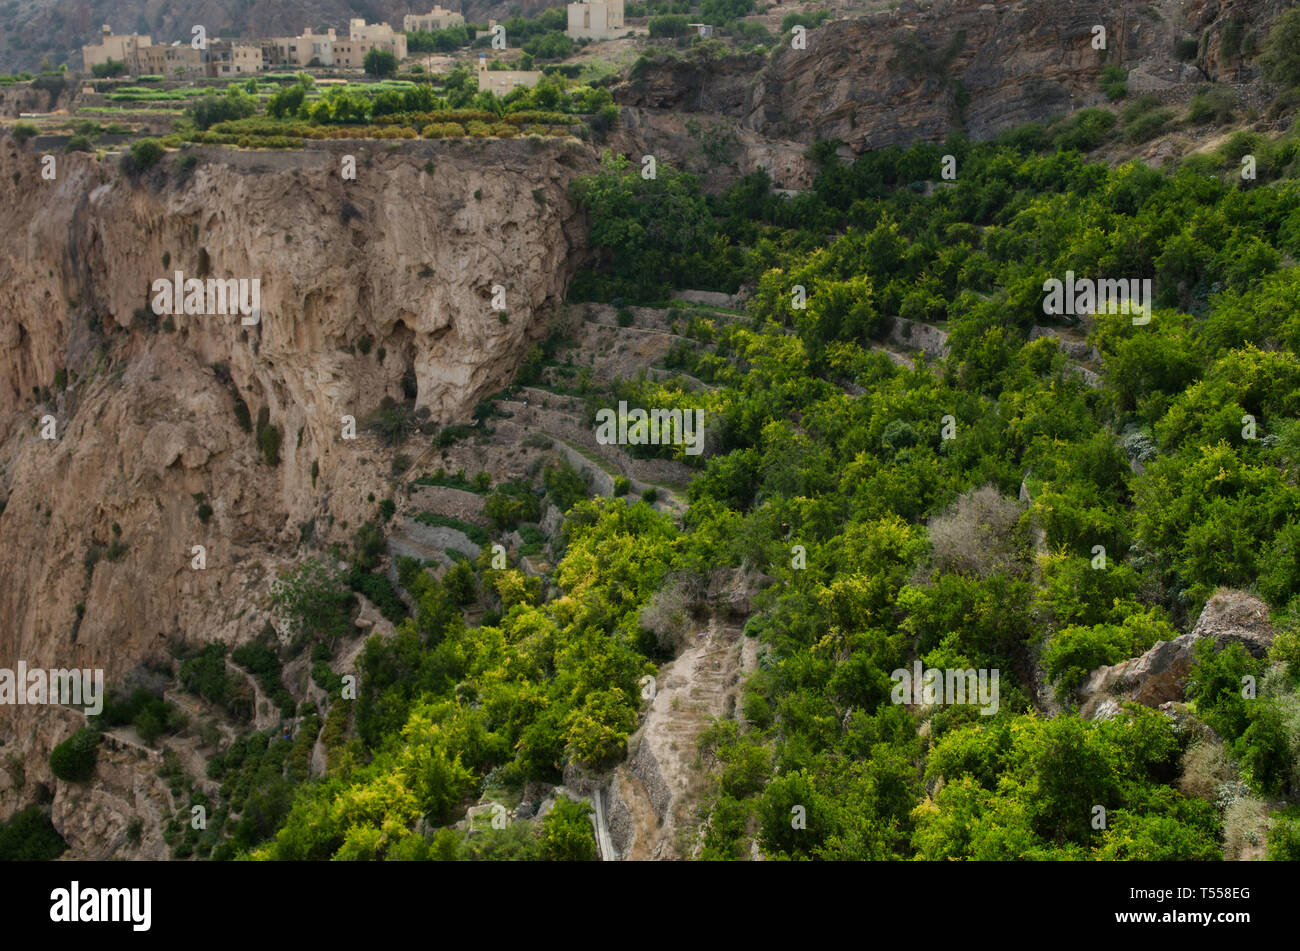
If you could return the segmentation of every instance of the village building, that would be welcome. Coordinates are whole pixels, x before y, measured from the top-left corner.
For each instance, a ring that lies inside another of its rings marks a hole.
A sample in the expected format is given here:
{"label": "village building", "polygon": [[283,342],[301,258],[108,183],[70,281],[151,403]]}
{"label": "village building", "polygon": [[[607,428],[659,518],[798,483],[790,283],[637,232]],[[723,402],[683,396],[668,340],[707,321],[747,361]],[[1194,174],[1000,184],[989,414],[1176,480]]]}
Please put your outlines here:
{"label": "village building", "polygon": [[203,51],[194,48],[187,42],[176,41],[172,44],[152,44],[138,47],[132,60],[127,63],[127,70],[134,75],[161,75],[170,79],[202,77],[207,74]]}
{"label": "village building", "polygon": [[394,32],[387,23],[373,24],[367,25],[362,18],[354,18],[349,21],[349,37],[345,40],[336,40],[333,45],[333,57],[334,65],[352,68],[361,68],[368,53],[375,49],[386,50],[393,53],[399,61],[407,57],[407,39],[404,33]]}
{"label": "village building", "polygon": [[403,31],[408,32],[414,32],[418,31],[429,32],[448,29],[455,26],[462,26],[466,23],[463,14],[443,9],[440,5],[435,5],[431,12],[424,14],[406,14],[403,19]]}
{"label": "village building", "polygon": [[110,59],[124,63],[127,70],[132,71],[137,49],[151,45],[150,35],[133,34],[117,35],[112,33],[111,27],[106,24],[101,27],[100,43],[82,46],[83,71],[89,73],[95,65],[106,65]]}
{"label": "village building", "polygon": [[613,39],[627,32],[624,21],[624,0],[578,0],[568,4],[567,11],[568,18],[567,35],[573,39]]}
{"label": "village building", "polygon": [[489,91],[498,96],[503,96],[520,86],[531,88],[537,84],[543,74],[539,71],[507,70],[488,70],[485,54],[480,53],[477,76],[479,89]]}
{"label": "village building", "polygon": [[233,41],[219,40],[209,42],[205,55],[206,71],[208,75],[218,77],[255,74],[262,69],[264,60],[262,47],[258,45],[241,44]]}
{"label": "village building", "polygon": [[334,45],[337,39],[335,30],[331,28],[325,33],[313,33],[309,27],[300,36],[267,38],[261,41],[263,65],[271,67],[293,66],[298,67],[306,67],[314,63],[323,66],[332,66],[334,62]]}

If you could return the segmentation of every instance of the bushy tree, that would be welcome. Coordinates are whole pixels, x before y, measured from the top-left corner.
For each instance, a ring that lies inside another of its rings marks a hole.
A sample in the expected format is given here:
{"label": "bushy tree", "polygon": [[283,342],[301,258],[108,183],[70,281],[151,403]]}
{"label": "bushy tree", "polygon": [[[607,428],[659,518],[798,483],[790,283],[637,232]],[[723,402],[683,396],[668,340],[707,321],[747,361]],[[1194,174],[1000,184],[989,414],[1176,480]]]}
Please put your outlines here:
{"label": "bushy tree", "polygon": [[396,73],[397,67],[397,59],[392,51],[373,48],[365,56],[363,62],[363,69],[367,74],[378,77],[390,76]]}
{"label": "bushy tree", "polygon": [[596,848],[592,824],[589,817],[592,808],[585,803],[561,796],[556,799],[554,807],[544,820],[540,843],[541,858],[552,861],[590,861],[595,858]]}
{"label": "bushy tree", "polygon": [[254,114],[258,108],[256,99],[237,86],[231,84],[223,97],[211,91],[199,98],[188,110],[198,129],[205,130],[219,122],[245,118]]}
{"label": "bushy tree", "polygon": [[82,728],[52,749],[49,762],[52,773],[58,778],[68,782],[84,782],[90,779],[94,771],[98,746],[102,737],[98,731],[88,728]]}

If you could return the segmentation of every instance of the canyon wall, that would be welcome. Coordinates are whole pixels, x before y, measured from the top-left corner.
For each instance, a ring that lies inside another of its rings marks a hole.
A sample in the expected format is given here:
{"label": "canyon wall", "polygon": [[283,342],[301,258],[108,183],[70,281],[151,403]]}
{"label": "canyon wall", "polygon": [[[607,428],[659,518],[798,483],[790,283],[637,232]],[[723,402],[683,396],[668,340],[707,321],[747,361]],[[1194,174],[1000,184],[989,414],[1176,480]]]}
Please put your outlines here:
{"label": "canyon wall", "polygon": [[[148,172],[128,174],[112,156],[56,155],[56,179],[42,180],[39,152],[0,138],[0,205],[13,211],[0,238],[0,654],[0,666],[105,668],[108,685],[121,685],[173,640],[244,642],[266,624],[275,574],[293,560],[304,525],[313,524],[317,543],[344,539],[374,511],[369,497],[391,495],[389,464],[363,423],[384,397],[410,395],[439,423],[466,422],[476,401],[503,387],[561,299],[582,243],[584,223],[565,198],[568,181],[595,161],[580,143],[512,141],[344,145],[289,152],[206,150],[173,153]],[[47,750],[74,728],[63,710],[0,705],[0,762],[18,754],[26,767],[0,771],[1,819],[30,799],[37,783],[49,785]],[[187,277],[260,279],[261,322],[246,327],[239,316],[153,316],[151,283],[179,270]],[[274,466],[236,417],[236,396],[283,435]],[[358,419],[359,440],[341,439],[343,415]],[[356,180],[340,178],[344,152],[356,157]],[[505,286],[506,310],[492,309],[493,285]],[[206,549],[206,570],[191,568],[195,544]],[[198,492],[213,509],[206,521],[198,515]]]}

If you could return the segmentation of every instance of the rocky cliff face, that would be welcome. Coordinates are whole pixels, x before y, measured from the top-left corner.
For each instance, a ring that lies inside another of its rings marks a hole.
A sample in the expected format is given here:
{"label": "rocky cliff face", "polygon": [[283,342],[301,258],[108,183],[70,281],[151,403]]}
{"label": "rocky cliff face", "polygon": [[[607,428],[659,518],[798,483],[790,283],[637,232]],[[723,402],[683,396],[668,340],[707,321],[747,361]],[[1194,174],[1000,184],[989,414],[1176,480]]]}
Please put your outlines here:
{"label": "rocky cliff face", "polygon": [[[438,422],[467,421],[474,402],[505,384],[565,290],[583,227],[564,197],[567,181],[593,159],[573,141],[534,148],[527,142],[405,144],[400,153],[358,146],[356,181],[340,179],[342,147],[289,153],[196,151],[197,163],[188,173],[173,155],[134,180],[109,159],[58,154],[55,181],[40,179],[40,156],[8,139],[0,141],[0,204],[14,211],[0,240],[0,611],[0,666],[103,667],[109,684],[118,684],[172,639],[246,641],[265,623],[274,573],[293,558],[301,525],[315,519],[318,540],[349,535],[330,526],[369,518],[368,494],[387,495],[390,475],[384,455],[359,422],[357,441],[341,439],[341,416],[362,420],[385,397],[412,393]],[[189,276],[260,279],[261,323],[244,327],[239,316],[152,317],[150,283],[178,270]],[[48,777],[47,750],[73,730],[50,710],[0,705],[0,733],[6,754],[25,757],[22,784],[0,777],[0,816],[5,816]],[[278,467],[269,465],[236,416],[236,395],[282,433]],[[197,514],[195,495],[202,492],[214,511],[205,523]],[[506,311],[492,309],[492,285],[505,286]],[[206,548],[206,570],[191,568],[194,545]],[[52,421],[57,439],[41,438]]]}
{"label": "rocky cliff face", "polygon": [[[1118,65],[1130,71],[1130,89],[1185,100],[1207,78],[1242,83],[1258,79],[1241,55],[1259,47],[1281,5],[1270,0],[1172,0],[1117,8],[1114,4],[1045,0],[993,4],[976,0],[943,0],[933,3],[907,3],[862,17],[834,20],[806,33],[806,49],[793,49],[788,38],[765,60],[753,54],[722,55],[706,66],[690,58],[655,57],[634,73],[618,100],[636,109],[718,113],[736,119],[742,130],[773,140],[841,139],[856,152],[919,141],[939,142],[958,131],[980,140],[1027,122],[1044,120],[1106,101],[1098,83],[1104,65]],[[1197,66],[1175,58],[1175,42],[1188,38],[1198,40]],[[1093,49],[1094,26],[1106,27],[1106,51]]]}

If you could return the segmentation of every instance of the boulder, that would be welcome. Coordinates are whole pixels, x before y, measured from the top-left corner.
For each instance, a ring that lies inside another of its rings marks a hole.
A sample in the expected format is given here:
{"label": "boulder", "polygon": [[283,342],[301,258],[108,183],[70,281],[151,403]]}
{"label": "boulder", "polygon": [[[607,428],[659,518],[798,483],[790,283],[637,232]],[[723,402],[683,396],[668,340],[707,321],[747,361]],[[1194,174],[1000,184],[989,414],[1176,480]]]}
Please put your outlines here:
{"label": "boulder", "polygon": [[1093,671],[1078,692],[1081,715],[1086,719],[1107,719],[1117,714],[1123,701],[1134,701],[1153,707],[1183,700],[1184,685],[1193,659],[1196,641],[1211,636],[1220,650],[1229,643],[1241,643],[1253,656],[1262,657],[1272,643],[1273,631],[1268,615],[1268,605],[1254,596],[1241,591],[1227,590],[1218,593],[1206,604],[1191,633],[1155,645],[1141,656]]}
{"label": "boulder", "polygon": [[1193,637],[1213,636],[1218,647],[1234,641],[1240,643],[1256,658],[1264,657],[1273,641],[1274,631],[1269,615],[1269,604],[1254,596],[1238,590],[1224,590],[1215,594],[1205,606],[1192,631]]}

